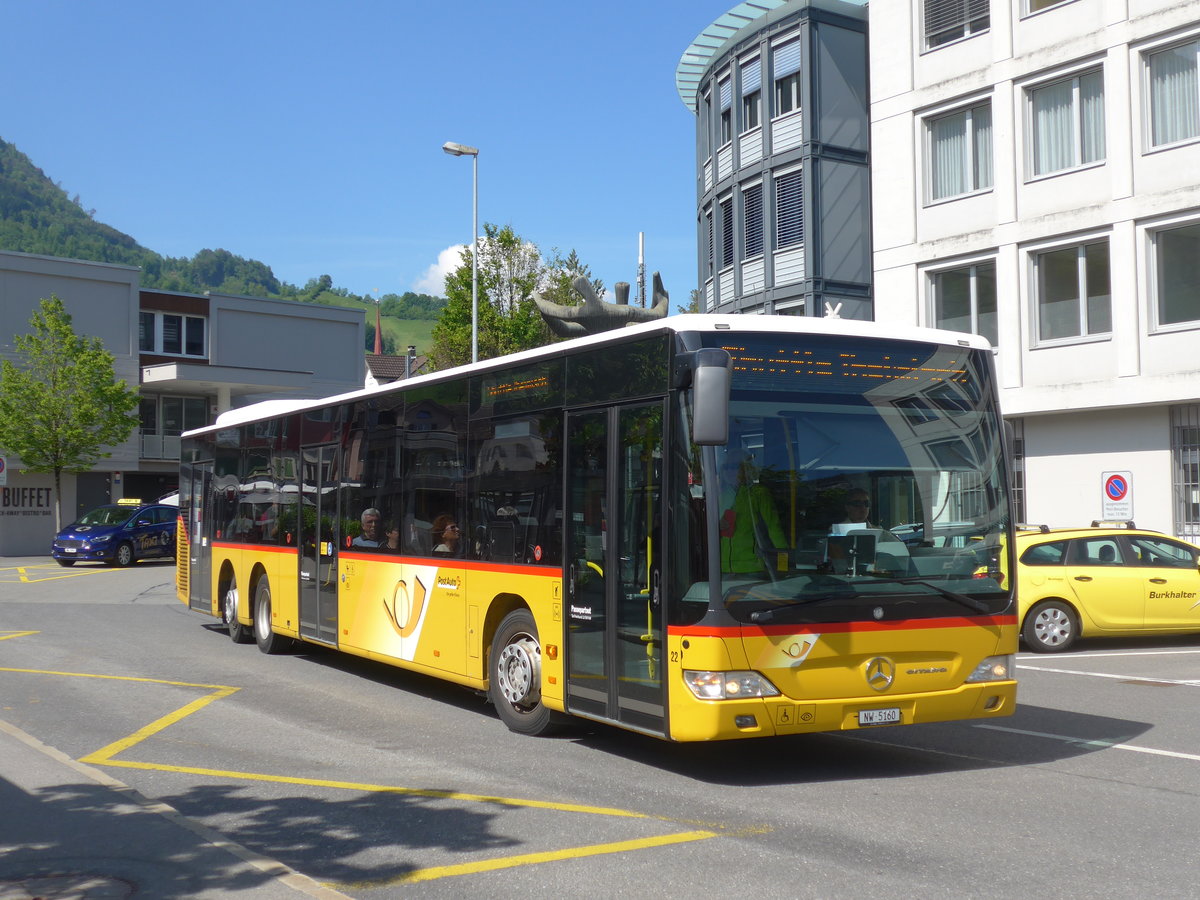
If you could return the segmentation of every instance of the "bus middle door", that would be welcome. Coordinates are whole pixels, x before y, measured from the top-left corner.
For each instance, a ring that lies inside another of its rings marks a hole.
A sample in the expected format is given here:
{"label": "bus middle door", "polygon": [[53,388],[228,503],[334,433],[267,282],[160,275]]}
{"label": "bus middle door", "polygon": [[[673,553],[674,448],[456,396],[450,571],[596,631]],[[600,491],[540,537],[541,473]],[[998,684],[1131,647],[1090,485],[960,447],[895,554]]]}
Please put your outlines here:
{"label": "bus middle door", "polygon": [[656,734],[664,733],[665,705],[662,658],[663,618],[660,591],[662,567],[662,483],[664,406],[658,402],[568,413],[566,541],[567,710]]}
{"label": "bus middle door", "polygon": [[338,447],[333,445],[301,447],[302,467],[300,501],[298,517],[300,632],[302,636],[336,646],[338,634],[338,481]]}

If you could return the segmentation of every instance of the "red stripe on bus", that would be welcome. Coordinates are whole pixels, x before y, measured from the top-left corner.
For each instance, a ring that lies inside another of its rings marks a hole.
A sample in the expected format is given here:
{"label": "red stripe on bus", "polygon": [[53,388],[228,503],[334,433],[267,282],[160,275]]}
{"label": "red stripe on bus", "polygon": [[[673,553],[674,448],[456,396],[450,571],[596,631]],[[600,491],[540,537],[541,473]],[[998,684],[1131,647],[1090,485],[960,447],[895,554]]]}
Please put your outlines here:
{"label": "red stripe on bus", "polygon": [[722,638],[746,634],[766,636],[785,634],[820,634],[909,630],[930,630],[935,629],[1015,625],[1017,620],[1012,614],[999,616],[951,617],[932,619],[889,620],[885,622],[865,621],[761,626],[748,623],[726,626],[668,626],[668,634],[673,637],[715,637]]}

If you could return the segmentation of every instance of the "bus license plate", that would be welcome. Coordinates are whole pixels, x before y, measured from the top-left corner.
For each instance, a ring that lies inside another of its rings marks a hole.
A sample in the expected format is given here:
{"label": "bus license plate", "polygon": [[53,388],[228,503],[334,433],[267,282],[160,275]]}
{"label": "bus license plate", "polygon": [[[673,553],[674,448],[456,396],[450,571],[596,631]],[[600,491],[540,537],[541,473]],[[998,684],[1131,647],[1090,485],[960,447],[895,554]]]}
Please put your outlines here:
{"label": "bus license plate", "polygon": [[858,714],[858,724],[862,726],[896,724],[901,722],[901,710],[897,708],[860,710]]}

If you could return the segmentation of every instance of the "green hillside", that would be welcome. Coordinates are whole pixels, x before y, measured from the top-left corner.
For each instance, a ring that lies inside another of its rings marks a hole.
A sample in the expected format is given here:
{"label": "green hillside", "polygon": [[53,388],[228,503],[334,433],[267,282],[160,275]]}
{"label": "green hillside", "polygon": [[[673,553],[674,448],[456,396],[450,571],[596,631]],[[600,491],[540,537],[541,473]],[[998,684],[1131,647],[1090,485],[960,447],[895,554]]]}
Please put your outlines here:
{"label": "green hillside", "polygon": [[[279,281],[266,263],[242,257],[223,249],[202,249],[190,258],[165,257],[137,243],[132,237],[94,219],[95,211],[83,210],[78,197],[72,198],[12,144],[0,139],[0,249],[34,254],[139,266],[142,287],[190,293],[212,292],[286,299],[362,309],[368,328],[367,351],[374,347],[375,300],[334,286],[329,275],[314,276],[302,287]],[[388,294],[379,298],[386,352],[403,353],[409,344],[415,344],[421,353],[430,346],[430,333],[447,301],[442,298],[408,292],[402,295]]]}

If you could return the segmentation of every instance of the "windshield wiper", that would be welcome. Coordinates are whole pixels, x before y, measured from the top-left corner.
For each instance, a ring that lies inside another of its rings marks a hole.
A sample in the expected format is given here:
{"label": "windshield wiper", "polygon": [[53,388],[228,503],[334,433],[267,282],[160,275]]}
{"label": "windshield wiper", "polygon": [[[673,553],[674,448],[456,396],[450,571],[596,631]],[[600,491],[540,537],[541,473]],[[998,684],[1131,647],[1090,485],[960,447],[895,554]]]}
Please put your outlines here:
{"label": "windshield wiper", "polygon": [[872,579],[871,584],[887,583],[892,584],[910,584],[924,586],[934,591],[941,596],[957,603],[980,614],[991,614],[993,610],[986,604],[971,596],[947,589],[922,578],[904,577]]}
{"label": "windshield wiper", "polygon": [[989,606],[974,597],[947,589],[922,578],[900,577],[898,578],[880,578],[859,584],[844,582],[835,582],[824,586],[830,588],[828,593],[753,612],[749,617],[752,622],[761,623],[770,621],[779,613],[805,606],[837,600],[853,599],[871,595],[871,591],[861,592],[856,588],[883,583],[920,585],[933,591],[943,598],[948,599],[978,614],[989,615],[993,612]]}
{"label": "windshield wiper", "polygon": [[770,621],[777,613],[798,608],[832,601],[857,598],[860,594],[853,586],[845,581],[831,580],[820,585],[825,591],[818,595],[755,611],[750,614],[750,620],[757,623]]}

